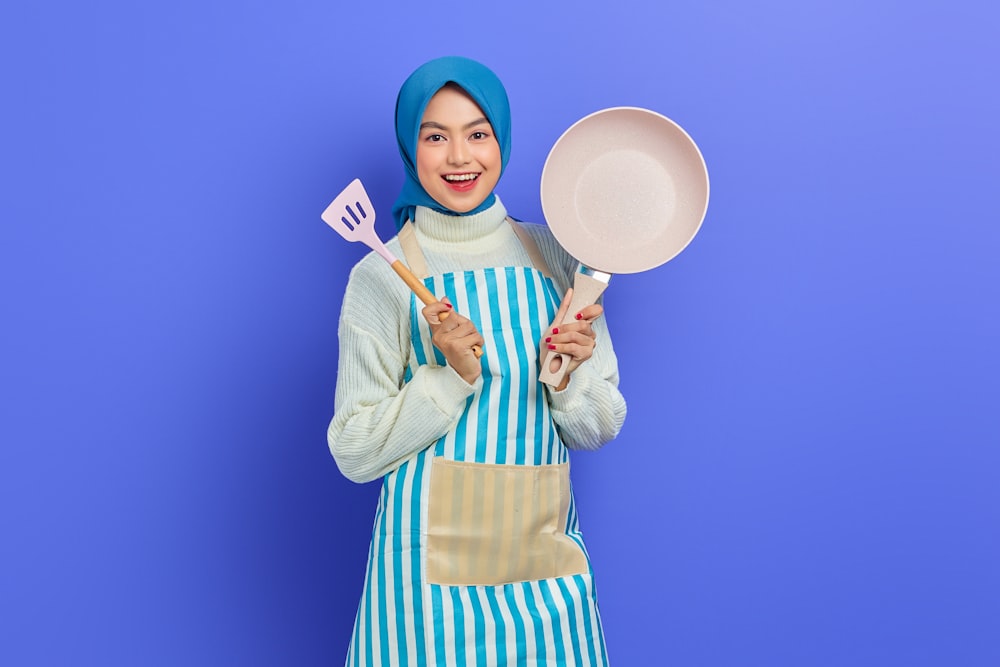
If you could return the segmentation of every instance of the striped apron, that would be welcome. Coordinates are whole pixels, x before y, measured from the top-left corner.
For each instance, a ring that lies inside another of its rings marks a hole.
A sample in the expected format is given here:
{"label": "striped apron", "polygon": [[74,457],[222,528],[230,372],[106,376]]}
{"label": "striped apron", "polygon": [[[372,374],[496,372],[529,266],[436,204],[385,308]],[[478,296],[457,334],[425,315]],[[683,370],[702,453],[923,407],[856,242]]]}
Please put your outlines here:
{"label": "striped apron", "polygon": [[[490,268],[424,278],[433,294],[447,295],[458,311],[471,319],[484,338],[481,388],[469,399],[461,417],[449,432],[384,477],[375,519],[364,587],[346,663],[350,666],[608,665],[590,562],[579,529],[569,478],[569,456],[552,421],[545,393],[537,378],[540,334],[555,315],[559,296],[533,240],[510,220],[535,266]],[[444,357],[432,346],[429,328],[411,295],[412,350],[408,378],[419,365],[446,365]],[[416,275],[427,276],[426,264],[409,222],[398,235],[408,264]]]}

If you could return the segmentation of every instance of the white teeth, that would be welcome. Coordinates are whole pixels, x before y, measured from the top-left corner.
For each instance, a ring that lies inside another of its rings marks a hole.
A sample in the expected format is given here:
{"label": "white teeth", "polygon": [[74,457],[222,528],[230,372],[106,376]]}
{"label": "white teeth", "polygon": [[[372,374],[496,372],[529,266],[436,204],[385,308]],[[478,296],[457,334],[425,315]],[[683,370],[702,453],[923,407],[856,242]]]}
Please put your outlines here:
{"label": "white teeth", "polygon": [[452,181],[464,181],[473,180],[477,178],[479,174],[449,174],[444,176],[445,180]]}

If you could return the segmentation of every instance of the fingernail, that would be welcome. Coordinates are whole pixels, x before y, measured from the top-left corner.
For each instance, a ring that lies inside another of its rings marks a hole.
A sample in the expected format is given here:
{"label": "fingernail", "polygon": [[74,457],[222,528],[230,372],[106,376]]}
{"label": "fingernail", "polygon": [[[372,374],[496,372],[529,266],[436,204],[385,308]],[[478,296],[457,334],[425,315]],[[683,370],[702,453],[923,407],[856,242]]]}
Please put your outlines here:
{"label": "fingernail", "polygon": [[577,313],[576,315],[576,319],[578,320],[582,319],[582,315],[581,313]]}
{"label": "fingernail", "polygon": [[444,304],[450,309],[452,309],[453,308],[452,304],[448,303]]}
{"label": "fingernail", "polygon": [[549,344],[548,347],[549,350],[555,350],[556,346],[551,344]]}
{"label": "fingernail", "polygon": [[552,332],[553,334],[557,334],[559,333],[559,329],[557,328],[553,328]]}
{"label": "fingernail", "polygon": [[547,337],[545,340],[546,344],[547,343],[551,342],[551,337]]}

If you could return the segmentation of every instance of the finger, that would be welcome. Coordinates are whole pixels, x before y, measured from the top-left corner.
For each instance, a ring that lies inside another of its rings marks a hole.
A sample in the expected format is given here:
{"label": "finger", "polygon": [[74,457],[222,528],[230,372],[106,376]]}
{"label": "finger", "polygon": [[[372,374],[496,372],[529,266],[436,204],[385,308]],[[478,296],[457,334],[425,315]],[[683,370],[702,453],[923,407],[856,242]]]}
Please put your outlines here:
{"label": "finger", "polygon": [[596,333],[588,321],[584,321],[561,325],[557,331],[552,331],[543,339],[545,343],[565,344],[570,343],[585,344],[592,345],[596,339]]}
{"label": "finger", "polygon": [[590,320],[581,320],[581,321],[563,325],[560,329],[560,333],[577,333],[589,337],[594,337],[594,330]]}
{"label": "finger", "polygon": [[582,321],[592,321],[598,318],[603,312],[603,307],[599,304],[591,304],[586,306],[574,315],[574,319]]}
{"label": "finger", "polygon": [[447,306],[447,310],[440,313],[439,318],[442,321],[444,321],[451,317],[453,313],[456,313],[453,308],[453,306],[449,299],[445,296],[439,301]]}
{"label": "finger", "polygon": [[596,337],[581,331],[571,331],[564,334],[562,333],[552,337],[552,342],[558,345],[575,345],[581,347],[593,348],[596,343]]}
{"label": "finger", "polygon": [[474,347],[482,348],[485,343],[484,339],[477,330],[473,329],[472,333],[463,336],[458,339],[462,346],[470,350]]}
{"label": "finger", "polygon": [[572,299],[573,289],[569,288],[565,294],[553,322],[555,323],[556,327],[566,319],[567,312]]}
{"label": "finger", "polygon": [[478,333],[473,323],[469,320],[464,318],[454,317],[447,321],[443,328],[449,338],[460,339],[470,335],[473,335]]}
{"label": "finger", "polygon": [[566,343],[553,343],[547,345],[548,349],[556,353],[568,356],[577,361],[584,361],[590,358],[593,352],[593,345],[584,345],[574,342]]}
{"label": "finger", "polygon": [[422,310],[422,314],[429,324],[433,326],[440,325],[448,316],[452,311],[451,306],[445,301],[440,301],[425,306]]}
{"label": "finger", "polygon": [[470,320],[457,314],[453,314],[439,326],[435,327],[433,331],[433,339],[436,345],[443,346],[453,345],[458,340],[471,335],[480,335],[474,323]]}
{"label": "finger", "polygon": [[[474,354],[477,347],[481,350],[484,344],[484,340],[480,333],[473,327],[469,329],[463,328],[458,333],[452,332],[445,334],[435,335],[432,339],[436,347],[445,353],[446,357],[450,357],[451,354],[458,353],[463,355],[472,353]],[[480,356],[481,353],[474,356]]]}

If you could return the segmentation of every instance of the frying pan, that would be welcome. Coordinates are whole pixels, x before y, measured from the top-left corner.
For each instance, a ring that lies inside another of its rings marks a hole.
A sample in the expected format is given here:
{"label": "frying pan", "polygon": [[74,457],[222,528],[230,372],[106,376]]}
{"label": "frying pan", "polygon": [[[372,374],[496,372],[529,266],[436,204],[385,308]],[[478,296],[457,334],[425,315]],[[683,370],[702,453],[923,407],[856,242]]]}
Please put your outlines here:
{"label": "frying pan", "polygon": [[[569,322],[585,306],[597,301],[613,273],[635,273],[655,268],[672,259],[688,245],[701,226],[708,206],[709,186],[706,164],[695,142],[677,123],[658,113],[637,107],[617,107],[599,110],[577,121],[560,136],[549,153],[541,176],[541,200],[544,218],[557,241],[581,264],[574,278],[574,293],[564,322]],[[541,381],[558,388],[568,367],[568,357],[549,352],[542,363]]]}

